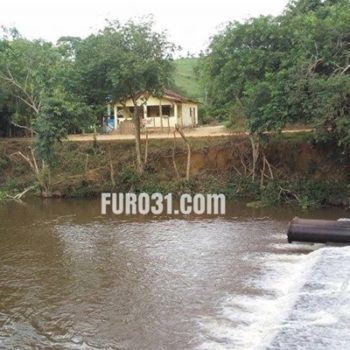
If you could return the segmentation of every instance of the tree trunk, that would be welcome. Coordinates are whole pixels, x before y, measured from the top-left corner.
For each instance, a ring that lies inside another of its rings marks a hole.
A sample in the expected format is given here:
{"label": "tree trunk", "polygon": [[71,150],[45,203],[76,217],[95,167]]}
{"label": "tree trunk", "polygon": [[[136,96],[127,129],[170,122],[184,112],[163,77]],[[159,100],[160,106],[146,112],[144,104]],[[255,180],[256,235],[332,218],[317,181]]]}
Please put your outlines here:
{"label": "tree trunk", "polygon": [[175,172],[177,180],[178,179],[180,179],[180,177],[178,169],[176,163],[175,157],[176,143],[176,131],[175,129],[173,133],[174,137],[174,141],[173,145],[172,156],[173,165]]}
{"label": "tree trunk", "polygon": [[144,167],[141,154],[141,123],[140,118],[139,107],[135,101],[134,102],[134,113],[133,117],[135,129],[135,142],[136,160],[137,170],[140,175],[144,174],[143,173]]}
{"label": "tree trunk", "polygon": [[18,155],[27,162],[35,175],[36,178],[39,184],[40,190],[43,197],[44,193],[49,195],[51,188],[51,182],[50,169],[47,168],[45,163],[43,161],[41,169],[39,169],[38,163],[37,163],[33,149],[29,146],[30,154],[31,155],[26,155],[19,151],[16,152],[10,155],[13,156]]}
{"label": "tree trunk", "polygon": [[116,185],[114,177],[114,170],[112,158],[111,151],[111,147],[110,144],[108,150],[109,160],[110,174],[110,178],[113,190],[116,186]]}
{"label": "tree trunk", "polygon": [[252,172],[251,170],[252,176],[252,182],[256,181],[255,180],[256,165],[259,157],[259,141],[255,142],[254,140],[254,136],[252,135],[250,135],[250,139],[252,148]]}
{"label": "tree trunk", "polygon": [[146,166],[148,159],[148,131],[146,131],[145,149],[144,162],[144,167]]}
{"label": "tree trunk", "polygon": [[184,134],[183,131],[177,123],[175,126],[176,131],[180,134],[180,135],[184,141],[187,147],[187,157],[186,176],[186,181],[189,181],[190,179],[191,158],[191,148],[190,144]]}

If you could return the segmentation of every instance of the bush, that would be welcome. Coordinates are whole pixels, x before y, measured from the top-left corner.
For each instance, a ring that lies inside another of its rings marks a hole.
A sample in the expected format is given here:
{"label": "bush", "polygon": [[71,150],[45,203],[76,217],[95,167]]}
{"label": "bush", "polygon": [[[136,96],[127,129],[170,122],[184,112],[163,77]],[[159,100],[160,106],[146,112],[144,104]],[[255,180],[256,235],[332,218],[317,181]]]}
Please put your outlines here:
{"label": "bush", "polygon": [[1,190],[5,192],[16,192],[24,190],[27,187],[33,184],[34,183],[34,179],[30,176],[24,178],[22,177],[14,178],[10,179],[5,182],[1,184]]}
{"label": "bush", "polygon": [[259,200],[260,198],[260,193],[259,184],[256,182],[252,182],[250,178],[234,178],[231,183],[232,183],[233,192],[232,193],[232,198],[240,199]]}
{"label": "bush", "polygon": [[300,191],[302,194],[303,199],[302,201],[306,203],[310,202],[310,206],[324,206],[339,201],[341,202],[348,195],[349,191],[344,184],[340,184],[336,182],[326,181],[327,182],[321,181],[309,180],[301,183],[300,187]]}
{"label": "bush", "polygon": [[347,200],[347,196],[349,191],[344,184],[341,184],[334,182],[315,180],[309,180],[307,181],[302,180],[295,182],[290,182],[270,181],[260,192],[260,199],[265,205],[288,204],[297,205],[304,209],[321,207],[328,205],[342,205],[343,202]]}
{"label": "bush", "polygon": [[5,158],[0,158],[0,169],[6,169],[8,167],[9,163],[9,161]]}
{"label": "bush", "polygon": [[226,118],[225,126],[230,129],[239,130],[245,130],[246,128],[246,118],[243,110],[242,107],[236,104],[231,109],[228,114],[228,119]]}
{"label": "bush", "polygon": [[215,119],[215,118],[210,117],[209,114],[207,107],[204,105],[200,104],[198,107],[198,120],[200,124],[208,124],[216,120]]}
{"label": "bush", "polygon": [[124,167],[119,174],[119,184],[123,189],[128,190],[132,187],[137,188],[141,181],[141,180],[140,176],[136,170],[136,169],[129,167]]}
{"label": "bush", "polygon": [[0,191],[0,204],[7,199],[7,196],[5,192]]}
{"label": "bush", "polygon": [[221,180],[214,176],[210,176],[203,181],[202,182],[201,180],[200,191],[204,193],[219,194],[223,194],[228,198],[234,198],[235,188],[235,186],[233,182],[228,182],[224,180]]}
{"label": "bush", "polygon": [[160,182],[156,180],[158,179],[150,179],[143,183],[141,190],[141,192],[145,192],[149,194],[156,193],[168,194],[167,188],[159,183]]}
{"label": "bush", "polygon": [[184,193],[194,194],[194,193],[198,192],[197,190],[197,186],[196,182],[192,180],[188,181],[181,179],[182,180],[177,180],[171,183],[170,185],[169,192],[171,192],[175,195],[180,195]]}
{"label": "bush", "polygon": [[84,198],[95,197],[98,193],[94,185],[90,184],[83,180],[79,185],[78,187],[74,187],[68,186],[64,192],[64,195],[69,198]]}

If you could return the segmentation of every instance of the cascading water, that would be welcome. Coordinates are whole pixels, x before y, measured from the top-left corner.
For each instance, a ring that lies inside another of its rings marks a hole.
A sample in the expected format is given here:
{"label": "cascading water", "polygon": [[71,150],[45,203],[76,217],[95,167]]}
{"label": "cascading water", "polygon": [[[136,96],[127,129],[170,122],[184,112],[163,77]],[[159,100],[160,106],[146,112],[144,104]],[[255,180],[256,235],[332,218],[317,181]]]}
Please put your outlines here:
{"label": "cascading water", "polygon": [[256,295],[250,297],[237,295],[224,298],[219,309],[219,314],[212,319],[204,317],[199,321],[208,339],[197,348],[202,350],[219,349],[265,350],[296,349],[310,350],[321,349],[337,349],[342,350],[350,347],[350,335],[347,328],[350,323],[350,300],[349,291],[350,247],[323,247],[304,255],[291,255],[285,253],[298,248],[302,245],[296,245],[285,249],[281,247],[281,252],[261,256],[251,257],[264,267],[265,272],[258,280],[246,282],[252,289],[256,288]]}

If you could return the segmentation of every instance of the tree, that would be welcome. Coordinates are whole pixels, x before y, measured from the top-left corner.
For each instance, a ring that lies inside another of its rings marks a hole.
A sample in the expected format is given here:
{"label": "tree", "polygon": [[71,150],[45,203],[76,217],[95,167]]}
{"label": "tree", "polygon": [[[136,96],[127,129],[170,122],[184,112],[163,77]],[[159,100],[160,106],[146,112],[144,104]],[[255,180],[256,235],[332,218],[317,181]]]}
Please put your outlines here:
{"label": "tree", "polygon": [[[15,126],[29,131],[32,136],[36,135],[29,155],[19,154],[22,158],[26,160],[33,170],[42,189],[48,194],[50,187],[50,169],[55,158],[55,145],[63,139],[69,131],[89,125],[95,122],[91,107],[85,103],[84,99],[79,95],[76,82],[77,78],[74,62],[71,55],[67,55],[67,50],[63,50],[62,46],[56,47],[50,43],[39,40],[30,41],[17,35],[11,38],[5,38],[1,41],[0,52],[0,91],[6,91],[5,97],[13,99],[12,109],[7,116],[10,122]],[[39,167],[36,157],[42,162]]]}
{"label": "tree", "polygon": [[125,26],[120,26],[118,22],[114,24],[115,30],[121,35],[120,56],[120,66],[112,72],[111,76],[113,83],[117,88],[112,96],[115,101],[122,100],[132,99],[134,107],[133,120],[135,127],[135,141],[137,168],[139,173],[142,174],[144,166],[141,154],[141,141],[140,137],[141,129],[141,120],[143,113],[142,105],[145,101],[140,100],[140,92],[145,92],[161,96],[164,90],[170,83],[173,66],[171,63],[172,53],[175,46],[168,42],[166,34],[153,31],[153,25],[152,21],[147,21],[139,23],[128,21]]}
{"label": "tree", "polygon": [[202,81],[208,89],[208,99],[211,113],[220,120],[224,120],[238,113],[245,119],[249,131],[259,134],[267,130],[278,130],[284,127],[286,123],[300,122],[317,126],[321,134],[334,135],[340,143],[344,144],[346,132],[350,132],[346,121],[349,115],[347,87],[350,70],[350,2],[343,0],[299,0],[290,2],[282,16],[253,18],[243,23],[231,23],[212,39],[207,55],[201,59],[201,68]]}
{"label": "tree", "polygon": [[144,162],[141,153],[141,120],[143,112],[142,106],[146,101],[140,99],[140,93],[145,92],[161,96],[164,90],[170,83],[173,66],[171,61],[174,45],[169,43],[164,32],[159,33],[154,31],[152,20],[145,20],[139,23],[130,21],[123,25],[117,21],[109,22],[107,26],[96,35],[90,36],[77,48],[77,63],[81,70],[84,81],[92,83],[88,85],[93,90],[89,92],[91,101],[101,105],[106,103],[106,97],[112,101],[125,103],[126,100],[131,99],[134,105],[133,118],[135,129],[135,142],[137,169],[139,173],[143,174]]}
{"label": "tree", "polygon": [[31,41],[21,37],[5,42],[5,47],[0,54],[0,79],[3,85],[6,85],[12,95],[16,100],[16,111],[12,117],[11,123],[19,127],[27,129],[32,133],[32,124],[39,113],[43,96],[50,94],[55,84],[53,71],[55,70],[60,58],[57,52],[52,46],[52,44],[42,41]]}
{"label": "tree", "polygon": [[[74,60],[76,76],[76,90],[79,95],[87,104],[91,106],[96,114],[101,116],[105,114],[107,104],[111,97],[112,92],[117,88],[113,83],[111,77],[112,73],[120,64],[120,44],[121,40],[120,35],[113,27],[107,27],[95,34],[90,35],[86,39],[79,41],[75,40],[70,42],[68,46],[74,47],[73,51],[75,56]],[[67,47],[67,43],[63,44]]]}
{"label": "tree", "polygon": [[320,0],[291,0],[287,7],[287,11],[289,11],[293,13],[294,14],[303,14],[310,11],[316,11],[321,7],[324,5],[324,1]]}
{"label": "tree", "polygon": [[202,73],[202,80],[208,89],[208,93],[210,112],[220,120],[224,120],[234,105],[242,105],[247,91],[256,85],[256,83],[262,81],[267,73],[275,73],[279,66],[281,38],[277,30],[278,26],[278,22],[275,18],[269,17],[260,17],[252,19],[245,23],[234,22],[229,24],[225,30],[214,37],[209,48],[209,55],[201,59]]}

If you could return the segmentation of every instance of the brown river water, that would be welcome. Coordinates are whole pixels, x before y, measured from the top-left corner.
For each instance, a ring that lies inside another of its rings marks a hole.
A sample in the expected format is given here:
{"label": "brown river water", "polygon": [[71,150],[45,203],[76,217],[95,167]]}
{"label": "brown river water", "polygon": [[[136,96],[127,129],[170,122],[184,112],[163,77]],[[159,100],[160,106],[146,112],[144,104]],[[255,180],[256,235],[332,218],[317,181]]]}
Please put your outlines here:
{"label": "brown river water", "polygon": [[[0,349],[130,349],[134,350],[183,349],[341,349],[350,348],[348,332],[349,314],[341,314],[344,304],[350,309],[345,276],[337,274],[338,268],[327,277],[332,283],[320,287],[310,276],[326,276],[322,264],[329,266],[337,259],[349,259],[347,248],[300,244],[288,245],[286,238],[287,222],[295,216],[330,219],[349,216],[347,212],[339,209],[322,209],[310,211],[298,211],[294,209],[251,209],[242,204],[228,203],[227,214],[221,217],[204,217],[100,216],[100,200],[49,200],[30,199],[25,204],[9,203],[0,207]],[[306,302],[299,295],[306,287],[310,296],[316,287],[324,293],[333,293],[339,310],[330,305],[320,306],[319,302]],[[320,339],[318,334],[331,325],[337,331],[327,337],[328,347],[322,342],[308,346],[302,339]],[[292,328],[303,334],[299,347],[288,342]],[[295,318],[304,320],[296,329]],[[309,312],[318,317],[309,321]],[[311,268],[314,273],[306,274]]]}

